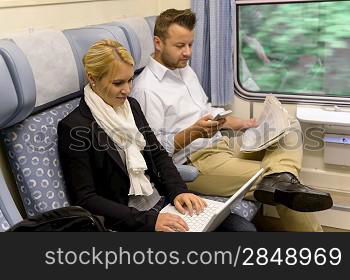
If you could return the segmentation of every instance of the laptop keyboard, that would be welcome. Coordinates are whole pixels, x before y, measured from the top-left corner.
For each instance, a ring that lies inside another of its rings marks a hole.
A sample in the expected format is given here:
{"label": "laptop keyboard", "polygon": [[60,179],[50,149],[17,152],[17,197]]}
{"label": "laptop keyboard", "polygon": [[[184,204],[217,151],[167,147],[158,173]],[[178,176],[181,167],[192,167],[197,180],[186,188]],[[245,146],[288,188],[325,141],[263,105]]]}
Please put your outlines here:
{"label": "laptop keyboard", "polygon": [[185,215],[181,215],[181,216],[187,224],[189,226],[190,232],[202,232],[210,220],[213,215],[214,215],[216,210],[217,210],[224,205],[222,204],[224,203],[211,200],[209,200],[205,199],[206,203],[207,203],[207,207],[205,207],[203,212],[198,215],[194,214],[191,216],[187,214]]}
{"label": "laptop keyboard", "polygon": [[215,210],[217,209],[217,206],[213,204],[209,204],[205,209],[204,207],[204,211],[198,215],[194,214],[191,216],[187,214],[182,216],[182,217],[189,227],[190,228],[189,232],[199,232],[203,231],[203,230],[209,221],[211,217],[215,214]]}
{"label": "laptop keyboard", "polygon": [[216,212],[218,210],[222,208],[224,204],[223,202],[216,201],[203,198],[207,202],[207,207],[205,207],[203,212],[198,215],[194,213],[192,216],[191,216],[187,214],[184,215],[177,211],[174,206],[173,206],[169,204],[164,208],[159,212],[161,213],[168,213],[175,214],[181,217],[187,224],[189,228],[189,232],[202,232],[212,217]]}

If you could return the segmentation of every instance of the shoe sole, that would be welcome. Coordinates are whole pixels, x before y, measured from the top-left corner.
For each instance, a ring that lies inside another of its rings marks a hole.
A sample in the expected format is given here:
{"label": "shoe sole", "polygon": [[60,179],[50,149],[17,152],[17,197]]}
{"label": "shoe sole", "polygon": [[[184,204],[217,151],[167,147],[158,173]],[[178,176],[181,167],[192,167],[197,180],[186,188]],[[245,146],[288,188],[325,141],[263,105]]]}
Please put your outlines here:
{"label": "shoe sole", "polygon": [[295,192],[281,191],[276,188],[275,192],[271,192],[264,190],[255,190],[254,196],[258,201],[268,205],[272,205],[281,204],[293,210],[301,212],[313,212],[326,210],[332,207],[333,203],[332,199],[330,195],[318,194],[312,194],[300,192]]}
{"label": "shoe sole", "polygon": [[299,192],[293,192],[281,191],[277,189],[275,190],[274,199],[275,201],[284,205],[293,210],[301,212],[313,212],[326,210],[332,207],[333,203],[332,199],[330,195],[321,194],[317,194],[313,193],[314,194]]}

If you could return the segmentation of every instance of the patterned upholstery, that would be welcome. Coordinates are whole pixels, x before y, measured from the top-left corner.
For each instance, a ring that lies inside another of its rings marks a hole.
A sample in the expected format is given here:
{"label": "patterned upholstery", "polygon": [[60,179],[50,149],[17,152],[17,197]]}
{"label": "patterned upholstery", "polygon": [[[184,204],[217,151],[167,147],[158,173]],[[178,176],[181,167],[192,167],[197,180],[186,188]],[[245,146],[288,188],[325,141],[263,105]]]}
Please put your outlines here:
{"label": "patterned upholstery", "polygon": [[58,159],[57,144],[57,123],[66,116],[79,105],[79,97],[70,101],[61,104],[41,113],[31,116],[23,121],[9,128],[5,129],[1,132],[6,146],[11,167],[22,198],[23,203],[28,216],[30,217],[43,212],[61,207],[68,206],[68,202],[65,192],[65,187],[60,166]]}
{"label": "patterned upholstery", "polygon": [[[245,200],[243,200],[238,203],[234,203],[231,207],[231,213],[233,213],[243,217],[250,221],[252,220],[258,211],[261,206],[261,202],[256,202]],[[227,201],[229,199],[227,197],[213,196],[205,196],[201,195],[201,197],[205,197],[204,198],[213,200],[223,202]]]}
{"label": "patterned upholstery", "polygon": [[2,212],[0,208],[0,232],[3,232],[10,228],[10,226],[8,222]]}

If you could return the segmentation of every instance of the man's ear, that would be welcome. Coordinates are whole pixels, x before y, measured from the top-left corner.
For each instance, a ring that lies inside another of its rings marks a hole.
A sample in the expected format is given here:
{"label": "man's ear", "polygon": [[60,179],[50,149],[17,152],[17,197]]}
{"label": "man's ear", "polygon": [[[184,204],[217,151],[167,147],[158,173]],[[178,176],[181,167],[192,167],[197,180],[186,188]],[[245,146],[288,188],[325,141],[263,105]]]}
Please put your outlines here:
{"label": "man's ear", "polygon": [[159,52],[161,51],[163,43],[161,39],[157,36],[154,36],[154,42],[155,50]]}

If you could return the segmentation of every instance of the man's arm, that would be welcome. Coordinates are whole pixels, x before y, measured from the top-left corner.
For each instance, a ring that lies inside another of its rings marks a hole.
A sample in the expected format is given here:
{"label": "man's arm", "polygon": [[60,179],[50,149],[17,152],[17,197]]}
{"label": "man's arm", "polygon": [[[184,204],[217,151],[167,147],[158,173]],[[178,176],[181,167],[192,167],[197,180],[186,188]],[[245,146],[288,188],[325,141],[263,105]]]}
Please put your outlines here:
{"label": "man's arm", "polygon": [[206,115],[198,120],[195,124],[181,131],[175,135],[174,140],[174,152],[177,152],[184,148],[188,145],[195,140],[199,138],[211,138],[217,131],[221,129],[225,119],[217,121],[213,121],[213,115]]}
{"label": "man's arm", "polygon": [[257,127],[257,123],[255,119],[243,120],[237,117],[233,116],[229,116],[225,118],[227,119],[223,125],[223,128],[231,129],[236,131],[248,129],[248,128]]}

